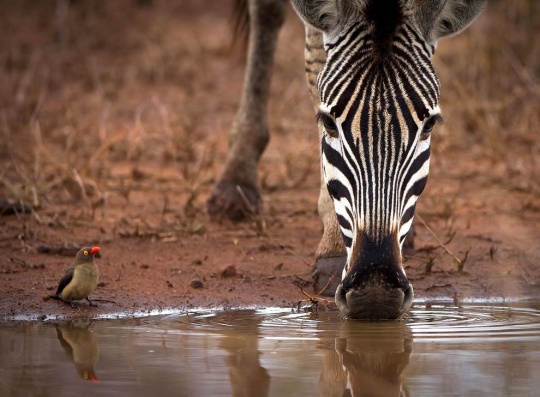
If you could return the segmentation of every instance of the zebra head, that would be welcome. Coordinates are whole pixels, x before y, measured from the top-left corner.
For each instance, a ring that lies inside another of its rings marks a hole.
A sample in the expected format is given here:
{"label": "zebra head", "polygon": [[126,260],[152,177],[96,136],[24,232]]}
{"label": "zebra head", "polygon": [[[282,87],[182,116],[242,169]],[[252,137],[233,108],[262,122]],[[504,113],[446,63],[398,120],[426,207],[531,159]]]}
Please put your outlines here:
{"label": "zebra head", "polygon": [[336,295],[336,305],[348,318],[381,319],[399,318],[410,307],[413,297],[413,288],[403,270],[401,248],[412,223],[417,200],[426,185],[429,168],[431,130],[441,120],[439,104],[439,83],[431,62],[438,38],[463,30],[482,10],[486,0],[293,0],[294,6],[304,21],[322,32],[326,57],[317,81],[319,100],[318,118],[321,135],[321,160],[323,177],[332,200],[347,251],[347,259]]}

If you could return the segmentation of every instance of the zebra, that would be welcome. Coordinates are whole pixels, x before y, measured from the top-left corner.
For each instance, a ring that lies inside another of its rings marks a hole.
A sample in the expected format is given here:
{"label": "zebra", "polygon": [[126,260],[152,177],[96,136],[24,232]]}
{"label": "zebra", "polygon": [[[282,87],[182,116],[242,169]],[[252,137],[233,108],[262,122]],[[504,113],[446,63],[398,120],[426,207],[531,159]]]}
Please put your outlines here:
{"label": "zebra", "polygon": [[[440,85],[431,61],[439,39],[462,31],[480,14],[488,0],[291,0],[294,9],[305,24],[306,41],[305,60],[308,88],[317,116],[321,156],[321,187],[317,209],[323,224],[323,234],[316,252],[315,270],[327,267],[338,269],[342,274],[335,292],[336,305],[344,316],[351,319],[398,319],[409,310],[414,296],[413,287],[406,275],[402,263],[402,249],[411,229],[417,200],[426,185],[429,169],[431,131],[442,119],[439,104]],[[248,58],[243,92],[230,135],[230,148],[224,169],[213,190],[207,204],[210,217],[239,220],[259,210],[259,194],[257,178],[257,164],[269,138],[266,110],[273,57],[278,33],[284,19],[287,0],[248,0],[249,28]]]}

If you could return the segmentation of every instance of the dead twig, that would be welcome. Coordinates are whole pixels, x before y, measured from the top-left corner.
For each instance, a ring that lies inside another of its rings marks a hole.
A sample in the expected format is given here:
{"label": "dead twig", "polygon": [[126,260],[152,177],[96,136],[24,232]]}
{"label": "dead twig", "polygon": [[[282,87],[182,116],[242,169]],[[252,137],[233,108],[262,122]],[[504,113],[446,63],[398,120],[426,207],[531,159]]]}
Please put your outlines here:
{"label": "dead twig", "polygon": [[430,233],[434,238],[442,249],[449,255],[454,259],[458,266],[458,272],[462,272],[470,250],[470,247],[467,251],[463,259],[458,258],[452,251],[450,251],[437,235],[429,226],[418,213],[416,217]]}
{"label": "dead twig", "polygon": [[92,301],[99,302],[112,303],[116,303],[116,301],[103,299],[99,299],[93,298]]}
{"label": "dead twig", "polygon": [[42,269],[46,266],[42,263],[37,265],[26,261],[22,259],[14,257],[9,257],[10,261],[17,264],[21,265],[23,268],[28,269]]}
{"label": "dead twig", "polygon": [[75,256],[80,249],[79,247],[54,246],[42,245],[41,245],[37,247],[37,251],[42,254],[46,254],[66,256],[71,256],[69,257]]}
{"label": "dead twig", "polygon": [[323,301],[327,303],[335,303],[333,302],[335,301],[324,298],[319,295],[313,296],[305,291],[302,286],[296,283],[292,282],[292,284],[298,287],[303,295],[307,297],[309,301],[315,305],[319,303],[319,301]]}
{"label": "dead twig", "polygon": [[237,184],[236,188],[248,210],[248,214],[255,220],[257,227],[257,233],[260,235],[266,235],[266,223],[262,217],[262,216],[258,215],[256,207],[254,207],[252,203],[250,203],[242,188]]}
{"label": "dead twig", "polygon": [[468,257],[469,251],[470,253],[471,248],[469,248],[465,253],[464,257],[461,260],[459,264],[458,262],[458,272],[460,273],[462,272],[466,261]]}
{"label": "dead twig", "polygon": [[540,85],[536,82],[534,77],[527,69],[519,60],[515,52],[510,45],[507,44],[502,46],[502,52],[509,62],[514,71],[518,77],[521,81],[524,87],[528,88],[532,92],[539,94],[540,92]]}
{"label": "dead twig", "polygon": [[430,257],[426,263],[425,266],[425,274],[430,274],[435,263],[435,257]]}
{"label": "dead twig", "polygon": [[329,277],[327,282],[323,288],[318,292],[318,296],[325,292],[329,286],[331,282],[337,274],[336,272],[332,272]]}

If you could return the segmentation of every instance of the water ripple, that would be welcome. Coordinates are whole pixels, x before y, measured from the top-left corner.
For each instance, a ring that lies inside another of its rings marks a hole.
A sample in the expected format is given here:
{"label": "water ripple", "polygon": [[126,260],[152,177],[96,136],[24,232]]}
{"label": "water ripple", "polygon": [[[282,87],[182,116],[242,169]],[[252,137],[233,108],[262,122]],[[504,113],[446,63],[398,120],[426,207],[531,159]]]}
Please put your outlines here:
{"label": "water ripple", "polygon": [[540,334],[540,310],[529,307],[484,305],[466,305],[458,307],[447,305],[428,305],[424,308],[418,308],[412,311],[407,321],[413,332],[415,340],[420,339],[428,340],[435,339],[444,339],[448,341],[462,338],[487,340],[515,338],[526,339],[538,339]]}
{"label": "water ripple", "polygon": [[152,329],[156,328],[179,333],[206,332],[212,333],[233,332],[251,332],[255,330],[263,337],[303,338],[307,339],[330,334],[345,336],[394,335],[401,335],[405,332],[416,341],[463,342],[465,337],[468,342],[516,339],[529,340],[540,340],[540,310],[529,304],[513,304],[509,306],[486,304],[467,304],[460,306],[448,304],[437,304],[423,303],[414,307],[407,318],[400,321],[369,322],[344,320],[337,311],[314,313],[303,313],[293,312],[289,309],[251,309],[228,311],[198,311],[187,314],[174,314],[144,319],[140,325],[145,325]]}

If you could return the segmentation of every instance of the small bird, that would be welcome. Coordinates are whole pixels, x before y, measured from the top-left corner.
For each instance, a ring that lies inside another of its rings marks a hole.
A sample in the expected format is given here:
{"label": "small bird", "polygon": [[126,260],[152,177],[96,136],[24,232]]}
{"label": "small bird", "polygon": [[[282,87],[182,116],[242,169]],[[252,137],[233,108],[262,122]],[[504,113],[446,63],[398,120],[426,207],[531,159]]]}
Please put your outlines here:
{"label": "small bird", "polygon": [[99,358],[99,346],[97,341],[92,332],[86,328],[72,325],[73,324],[57,324],[56,327],[58,339],[67,356],[74,364],[77,372],[82,379],[86,380],[90,380],[94,382],[99,382],[94,368]]}
{"label": "small bird", "polygon": [[100,247],[84,247],[77,254],[73,265],[68,268],[59,283],[56,293],[47,297],[49,298],[56,299],[72,305],[74,300],[79,300],[86,299],[91,306],[97,306],[87,297],[96,289],[99,277],[99,269],[94,260],[96,254],[100,251]]}

